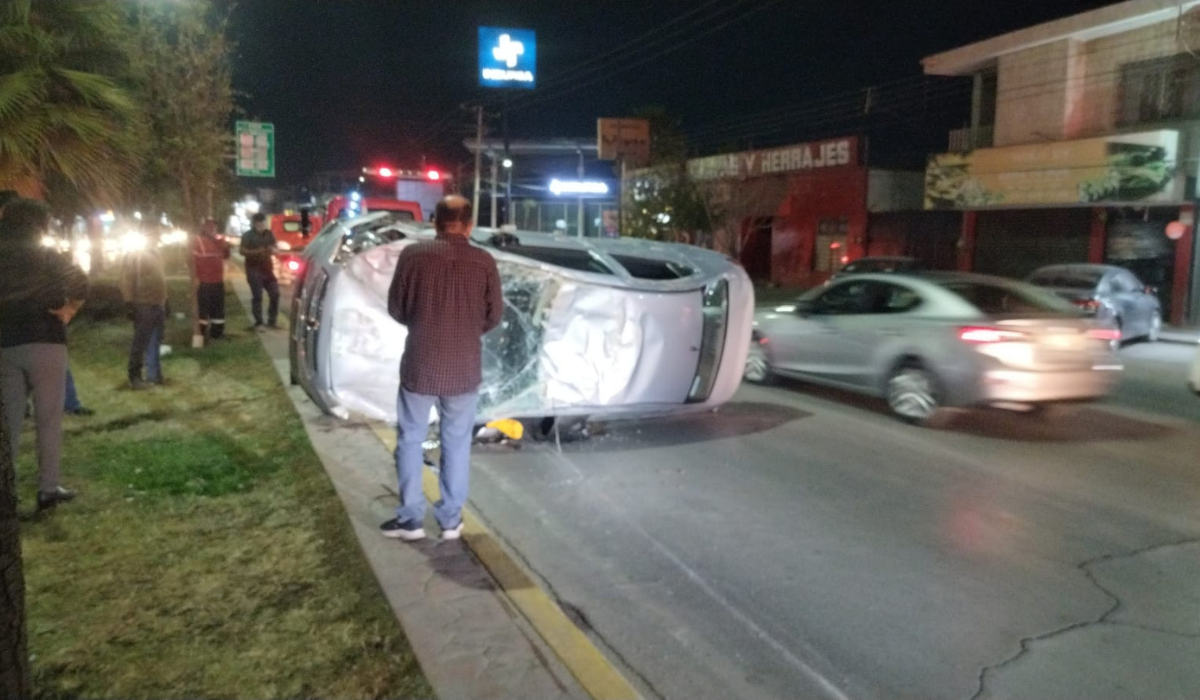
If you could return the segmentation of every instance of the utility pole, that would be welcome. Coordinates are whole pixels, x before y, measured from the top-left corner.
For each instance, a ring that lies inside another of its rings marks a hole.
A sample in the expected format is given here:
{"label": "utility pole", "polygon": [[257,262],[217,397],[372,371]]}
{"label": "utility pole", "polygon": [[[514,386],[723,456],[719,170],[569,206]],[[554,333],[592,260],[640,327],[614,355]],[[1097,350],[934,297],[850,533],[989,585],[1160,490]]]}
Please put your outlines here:
{"label": "utility pole", "polygon": [[491,177],[490,200],[490,224],[493,228],[497,226],[497,204],[498,180],[498,163],[494,153],[491,154]]}
{"label": "utility pole", "polygon": [[[585,218],[584,214],[585,202],[581,192],[578,202],[578,235],[580,238],[584,237],[585,229]],[[585,170],[584,165],[584,154],[582,148],[578,148],[579,163],[578,164],[578,178],[581,183],[584,179]]]}
{"label": "utility pole", "polygon": [[481,180],[483,137],[483,105],[476,105],[477,129],[473,199],[473,215],[477,224],[479,217],[479,205]]}

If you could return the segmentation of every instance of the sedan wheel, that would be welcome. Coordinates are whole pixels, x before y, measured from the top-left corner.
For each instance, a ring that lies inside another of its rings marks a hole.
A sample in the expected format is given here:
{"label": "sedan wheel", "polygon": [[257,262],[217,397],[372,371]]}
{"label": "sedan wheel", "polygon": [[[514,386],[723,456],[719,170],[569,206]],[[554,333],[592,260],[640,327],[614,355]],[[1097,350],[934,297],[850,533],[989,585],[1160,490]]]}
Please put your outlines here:
{"label": "sedan wheel", "polygon": [[765,351],[759,342],[752,342],[749,349],[744,370],[744,380],[754,383],[763,384],[770,382],[771,372],[768,359]]}
{"label": "sedan wheel", "polygon": [[1147,342],[1158,342],[1161,333],[1162,321],[1161,312],[1155,312],[1151,320],[1150,327],[1147,337]]}
{"label": "sedan wheel", "polygon": [[887,398],[889,406],[893,413],[903,420],[916,424],[929,425],[939,413],[939,404],[934,380],[931,374],[921,367],[908,365],[898,368],[887,381]]}

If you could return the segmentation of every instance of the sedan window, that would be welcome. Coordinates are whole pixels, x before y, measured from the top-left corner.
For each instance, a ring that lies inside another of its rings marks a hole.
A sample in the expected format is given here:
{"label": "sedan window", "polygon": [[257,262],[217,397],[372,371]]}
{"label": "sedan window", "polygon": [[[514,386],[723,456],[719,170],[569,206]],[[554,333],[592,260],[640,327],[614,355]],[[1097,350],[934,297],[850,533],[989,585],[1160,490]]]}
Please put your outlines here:
{"label": "sedan window", "polygon": [[847,315],[871,313],[873,302],[871,291],[876,285],[866,281],[852,281],[841,284],[835,285],[815,299],[813,307],[813,313],[824,315]]}
{"label": "sedan window", "polygon": [[1068,302],[1057,296],[1027,285],[1004,285],[974,282],[959,281],[942,284],[945,288],[961,297],[985,314],[992,316],[1001,316],[1027,314],[1044,314],[1049,313],[1079,315],[1079,311]]}

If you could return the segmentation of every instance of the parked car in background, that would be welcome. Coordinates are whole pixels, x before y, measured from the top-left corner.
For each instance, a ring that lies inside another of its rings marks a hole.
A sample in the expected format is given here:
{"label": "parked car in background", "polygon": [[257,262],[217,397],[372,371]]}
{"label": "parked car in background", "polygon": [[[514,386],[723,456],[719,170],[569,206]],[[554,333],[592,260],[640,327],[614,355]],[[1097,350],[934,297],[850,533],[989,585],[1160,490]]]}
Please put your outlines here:
{"label": "parked car in background", "polygon": [[307,210],[302,210],[299,214],[273,214],[269,220],[270,229],[276,241],[276,245],[280,253],[275,259],[278,277],[285,278],[292,277],[301,269],[302,263],[301,253],[321,228],[322,217],[313,214]]}
{"label": "parked car in background", "polygon": [[1158,340],[1162,325],[1162,309],[1156,290],[1143,284],[1132,272],[1118,266],[1093,264],[1070,264],[1041,267],[1026,278],[1031,283],[1052,291],[1070,302],[1101,323],[1109,324],[1119,332],[1112,345],[1117,349],[1121,342],[1139,338],[1153,342]]}
{"label": "parked car in background", "polygon": [[923,269],[922,263],[914,258],[901,256],[868,256],[853,261],[831,276],[830,281],[836,280],[852,274],[881,273],[894,273],[915,272]]}
{"label": "parked car in background", "polygon": [[1108,343],[1115,331],[1101,327],[1059,297],[1019,281],[966,273],[858,274],[804,294],[794,303],[757,315],[744,377],[751,382],[766,382],[778,374],[882,397],[897,417],[918,424],[933,424],[952,407],[992,407],[1027,410],[1068,402],[1091,401],[1105,396],[1119,368]]}
{"label": "parked car in background", "polygon": [[[615,417],[709,410],[729,400],[741,383],[753,315],[753,287],[744,270],[722,255],[695,247],[630,239],[584,239],[531,232],[476,228],[471,243],[495,257],[502,281],[505,307],[502,323],[483,338],[483,373],[478,416],[480,423],[499,418]],[[294,294],[289,348],[292,377],[324,411],[344,418],[352,413],[394,422],[401,360],[407,330],[387,314],[387,295],[397,260],[406,246],[435,236],[431,225],[389,212],[379,212],[345,220],[332,220],[306,248],[303,274]]]}

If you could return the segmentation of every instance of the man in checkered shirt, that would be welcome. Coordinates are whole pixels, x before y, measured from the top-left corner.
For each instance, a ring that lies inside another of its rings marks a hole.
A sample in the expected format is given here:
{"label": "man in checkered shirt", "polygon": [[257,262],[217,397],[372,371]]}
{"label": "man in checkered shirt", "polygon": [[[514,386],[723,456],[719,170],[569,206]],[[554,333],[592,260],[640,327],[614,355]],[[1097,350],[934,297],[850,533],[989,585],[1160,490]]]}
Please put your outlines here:
{"label": "man in checkered shirt", "polygon": [[470,449],[481,379],[482,336],[499,324],[503,311],[502,285],[494,258],[468,242],[473,226],[472,205],[464,198],[453,194],[438,202],[435,213],[436,240],[407,246],[401,253],[389,291],[388,304],[390,316],[409,329],[400,369],[401,384],[398,401],[398,443],[396,453],[400,498],[395,518],[381,525],[382,535],[411,542],[425,538],[423,523],[426,504],[422,489],[423,443],[427,435],[431,408],[438,406],[441,439],[440,500],[434,504],[434,515],[442,530],[442,539],[458,539],[462,530],[461,510],[468,498]]}

